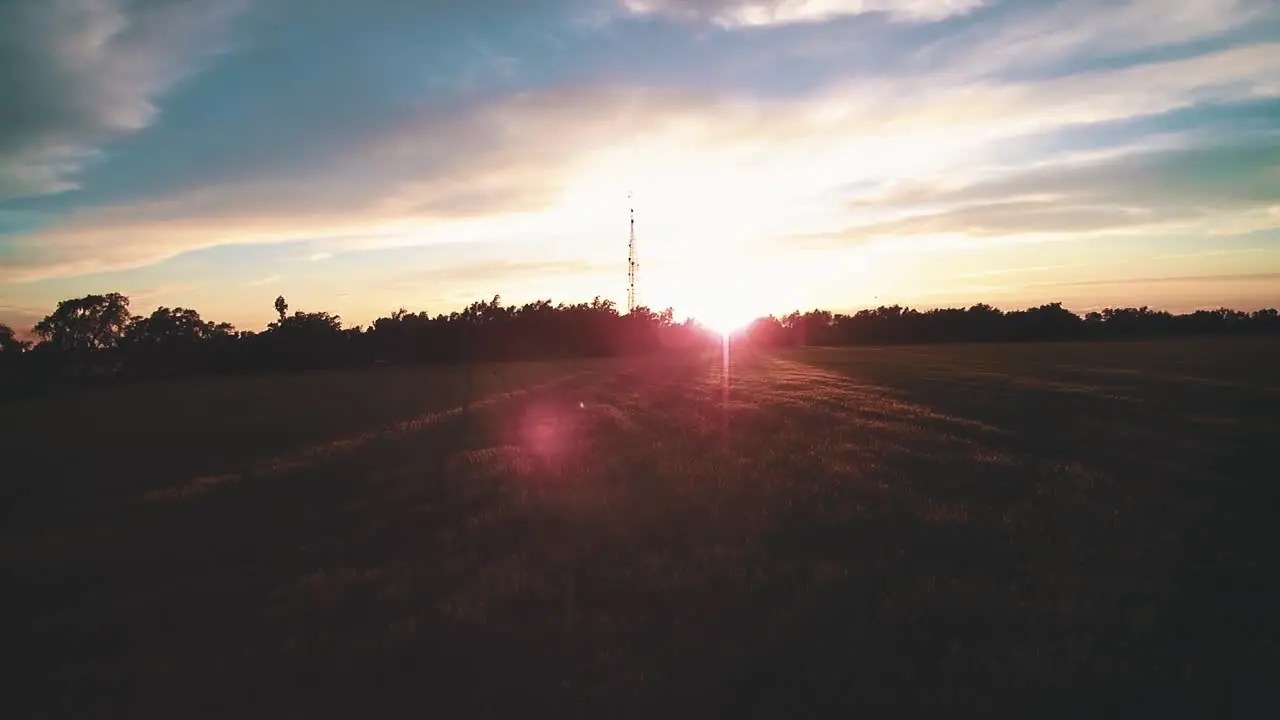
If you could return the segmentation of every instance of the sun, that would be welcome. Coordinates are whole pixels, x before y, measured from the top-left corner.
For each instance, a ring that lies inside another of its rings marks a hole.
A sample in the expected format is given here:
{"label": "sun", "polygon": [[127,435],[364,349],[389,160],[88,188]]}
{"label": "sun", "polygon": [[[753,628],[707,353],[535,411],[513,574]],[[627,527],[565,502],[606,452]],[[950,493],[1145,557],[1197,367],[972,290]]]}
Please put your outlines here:
{"label": "sun", "polygon": [[757,309],[743,293],[732,292],[733,288],[722,286],[716,289],[706,287],[695,302],[688,303],[688,314],[703,326],[722,336],[727,337],[743,329],[758,317]]}
{"label": "sun", "polygon": [[749,313],[740,308],[730,307],[709,307],[698,313],[693,314],[697,321],[718,334],[726,337],[746,327],[755,318]]}
{"label": "sun", "polygon": [[692,319],[705,328],[725,338],[745,328],[756,319],[769,313],[763,311],[774,301],[775,283],[764,267],[738,259],[724,259],[732,253],[722,249],[712,253],[712,248],[703,247],[693,252],[686,252],[679,265],[663,273],[660,280],[664,297],[678,313]]}

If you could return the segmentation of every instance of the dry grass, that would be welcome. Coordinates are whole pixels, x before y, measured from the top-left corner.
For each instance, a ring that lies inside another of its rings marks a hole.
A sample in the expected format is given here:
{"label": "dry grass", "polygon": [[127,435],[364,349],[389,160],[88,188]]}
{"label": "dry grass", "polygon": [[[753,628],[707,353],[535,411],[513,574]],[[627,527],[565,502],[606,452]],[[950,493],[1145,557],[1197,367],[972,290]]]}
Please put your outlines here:
{"label": "dry grass", "polygon": [[9,437],[33,474],[0,539],[0,569],[11,587],[23,666],[18,706],[34,715],[169,717],[314,717],[434,712],[443,716],[776,717],[894,706],[1065,713],[1229,707],[1260,697],[1264,668],[1277,660],[1274,591],[1263,567],[1278,468],[1268,445],[1279,430],[1280,348],[1271,342],[989,346],[743,353],[725,370],[717,355],[479,369],[469,410],[460,412],[462,379],[445,371],[402,371],[158,387],[135,396],[113,391],[21,409],[31,419]]}

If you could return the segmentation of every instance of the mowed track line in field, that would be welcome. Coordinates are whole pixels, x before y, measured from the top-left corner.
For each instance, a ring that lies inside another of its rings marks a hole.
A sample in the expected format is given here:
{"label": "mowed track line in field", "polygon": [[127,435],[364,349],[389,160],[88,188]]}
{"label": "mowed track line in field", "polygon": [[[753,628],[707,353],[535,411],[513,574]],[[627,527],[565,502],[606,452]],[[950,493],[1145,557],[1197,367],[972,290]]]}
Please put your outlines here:
{"label": "mowed track line in field", "polygon": [[340,453],[355,452],[375,441],[401,434],[420,431],[467,412],[478,410],[542,389],[570,382],[590,374],[589,370],[570,374],[530,386],[492,394],[479,398],[466,405],[427,413],[412,419],[401,421],[366,431],[351,437],[319,443],[285,454],[259,461],[248,471],[198,477],[176,487],[164,488],[147,493],[145,497],[150,500],[167,500],[187,498],[209,490],[221,484],[251,477],[264,477],[299,470],[322,462]]}

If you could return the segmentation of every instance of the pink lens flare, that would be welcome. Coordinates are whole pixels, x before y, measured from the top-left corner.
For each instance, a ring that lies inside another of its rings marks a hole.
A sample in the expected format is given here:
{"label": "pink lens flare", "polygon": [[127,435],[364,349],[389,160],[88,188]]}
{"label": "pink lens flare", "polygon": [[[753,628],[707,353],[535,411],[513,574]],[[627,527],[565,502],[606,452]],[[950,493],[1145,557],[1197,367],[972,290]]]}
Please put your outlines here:
{"label": "pink lens flare", "polygon": [[[572,448],[575,425],[574,415],[569,404],[541,403],[526,409],[520,421],[520,432],[521,444],[525,450],[538,457],[546,459],[562,456]],[[581,402],[577,404],[580,409],[586,406]]]}

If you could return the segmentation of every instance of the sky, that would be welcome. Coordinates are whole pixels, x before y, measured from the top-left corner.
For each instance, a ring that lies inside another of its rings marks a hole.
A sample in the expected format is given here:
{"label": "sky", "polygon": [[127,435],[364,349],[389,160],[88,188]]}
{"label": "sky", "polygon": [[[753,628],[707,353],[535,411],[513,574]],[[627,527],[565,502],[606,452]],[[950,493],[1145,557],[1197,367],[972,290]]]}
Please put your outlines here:
{"label": "sky", "polygon": [[0,320],[23,332],[64,298],[123,291],[140,314],[162,305],[196,308],[207,318],[258,330],[274,316],[273,300],[283,293],[294,309],[334,311],[352,326],[397,310],[449,312],[477,299],[582,301],[597,296],[625,304],[629,207],[636,211],[639,303],[715,321],[818,307],[842,312],[896,302],[920,308],[988,303],[1008,309],[1058,301],[1079,312],[1106,306],[1251,309],[1280,305],[1280,4],[1267,0],[514,0],[0,0]]}

